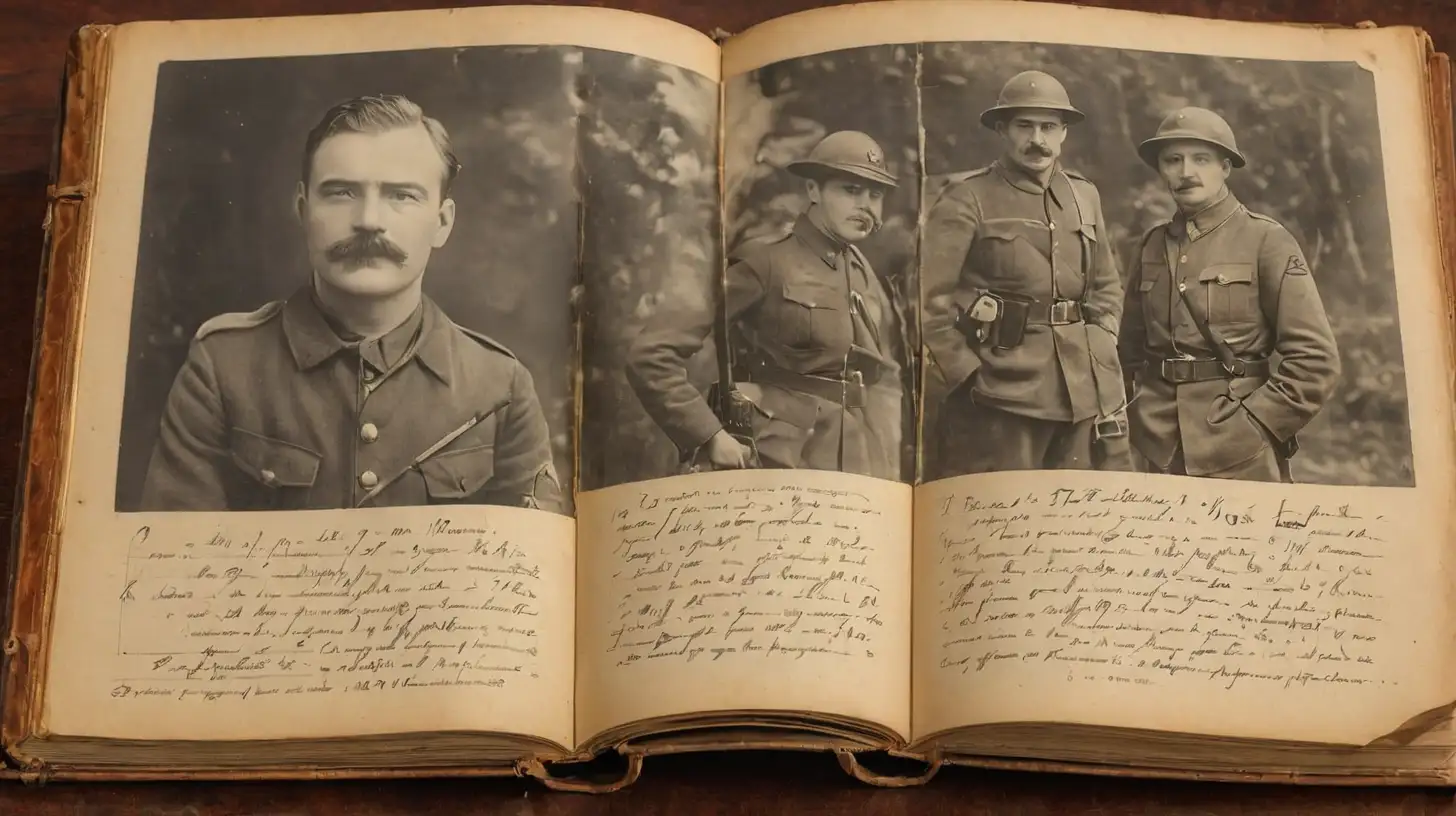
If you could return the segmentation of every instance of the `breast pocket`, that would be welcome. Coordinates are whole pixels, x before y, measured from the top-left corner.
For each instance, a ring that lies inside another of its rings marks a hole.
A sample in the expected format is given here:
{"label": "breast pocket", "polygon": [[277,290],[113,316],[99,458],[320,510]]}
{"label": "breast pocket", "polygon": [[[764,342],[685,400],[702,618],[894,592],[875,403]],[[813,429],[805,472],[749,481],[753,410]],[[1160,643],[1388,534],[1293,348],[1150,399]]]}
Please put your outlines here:
{"label": "breast pocket", "polygon": [[419,465],[431,505],[466,502],[484,489],[493,477],[495,453],[493,444],[473,447],[436,454]]}
{"label": "breast pocket", "polygon": [[1023,292],[1027,287],[1024,270],[1045,266],[1051,247],[1047,226],[1028,219],[989,219],[981,225],[973,254],[976,270],[991,287],[1005,287],[1013,291]]}
{"label": "breast pocket", "polygon": [[839,289],[821,282],[809,280],[793,280],[783,284],[778,327],[779,340],[787,347],[801,350],[848,347],[853,337],[845,294]]}
{"label": "breast pocket", "polygon": [[1209,320],[1215,324],[1244,324],[1257,321],[1260,315],[1258,293],[1254,275],[1254,265],[1247,263],[1212,264],[1200,272],[1198,279],[1204,287],[1208,300]]}
{"label": "breast pocket", "polygon": [[231,458],[240,476],[229,498],[229,510],[262,509],[291,509],[306,506],[308,495],[318,476],[322,456],[305,447],[236,427],[231,429],[229,439]]}

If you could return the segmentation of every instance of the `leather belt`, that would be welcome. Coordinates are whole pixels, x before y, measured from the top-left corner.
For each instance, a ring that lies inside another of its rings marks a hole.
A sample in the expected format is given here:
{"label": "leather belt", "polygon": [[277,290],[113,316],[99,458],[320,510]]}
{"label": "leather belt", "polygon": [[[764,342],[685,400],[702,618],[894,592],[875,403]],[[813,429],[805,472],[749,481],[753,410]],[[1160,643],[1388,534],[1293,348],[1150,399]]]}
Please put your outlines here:
{"label": "leather belt", "polygon": [[1216,380],[1223,380],[1245,377],[1268,378],[1270,369],[1268,358],[1256,359],[1238,360],[1239,369],[1233,372],[1228,371],[1217,359],[1179,358],[1169,358],[1159,361],[1159,375],[1166,381],[1174,385]]}
{"label": "leather belt", "polygon": [[763,385],[770,385],[812,395],[847,408],[860,408],[866,405],[864,379],[861,372],[853,370],[847,378],[803,374],[774,366],[758,365],[751,368],[748,380]]}
{"label": "leather belt", "polygon": [[1076,324],[1084,321],[1083,305],[1080,301],[1064,299],[1047,300],[1030,300],[1017,296],[991,292],[1003,299],[1003,308],[1009,311],[1016,309],[1024,309],[1026,313],[1025,325],[1050,325],[1055,326]]}

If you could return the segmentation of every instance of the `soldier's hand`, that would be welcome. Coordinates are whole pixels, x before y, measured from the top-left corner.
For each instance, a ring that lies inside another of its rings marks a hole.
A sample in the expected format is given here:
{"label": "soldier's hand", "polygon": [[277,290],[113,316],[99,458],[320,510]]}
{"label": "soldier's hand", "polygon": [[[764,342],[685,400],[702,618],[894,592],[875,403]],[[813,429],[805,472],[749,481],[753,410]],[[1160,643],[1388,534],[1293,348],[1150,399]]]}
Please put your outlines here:
{"label": "soldier's hand", "polygon": [[715,468],[724,469],[739,469],[749,467],[752,453],[750,449],[739,442],[724,430],[720,430],[707,441],[707,452],[709,460]]}

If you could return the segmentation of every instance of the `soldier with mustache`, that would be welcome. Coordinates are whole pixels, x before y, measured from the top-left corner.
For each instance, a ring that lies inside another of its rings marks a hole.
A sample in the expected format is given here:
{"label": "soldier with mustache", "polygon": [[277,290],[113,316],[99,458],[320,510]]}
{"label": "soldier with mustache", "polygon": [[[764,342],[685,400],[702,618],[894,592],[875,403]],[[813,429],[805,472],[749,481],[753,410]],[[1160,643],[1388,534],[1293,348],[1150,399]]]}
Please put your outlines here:
{"label": "soldier with mustache", "polygon": [[1141,469],[1151,472],[1264,481],[1292,482],[1290,459],[1297,450],[1297,434],[1324,407],[1338,381],[1341,358],[1310,267],[1296,239],[1274,218],[1248,210],[1226,186],[1232,171],[1247,164],[1228,123],[1214,111],[1188,106],[1168,114],[1154,136],[1139,145],[1139,156],[1162,177],[1178,207],[1175,216],[1146,232],[1130,275],[1121,333],[1122,358],[1132,376],[1137,395],[1130,410],[1131,438]]}
{"label": "soldier with mustache", "polygon": [[402,96],[351,99],[328,110],[306,139],[295,204],[304,231],[311,268],[309,280],[290,297],[248,313],[226,313],[205,322],[197,332],[168,398],[145,480],[141,509],[171,511],[310,509],[463,503],[562,509],[545,419],[530,374],[509,350],[489,338],[455,324],[421,289],[430,251],[445,245],[456,219],[450,188],[460,170],[444,127]]}
{"label": "soldier with mustache", "polygon": [[935,459],[924,476],[930,479],[987,471],[1066,468],[1132,470],[1122,380],[1116,345],[1124,297],[1097,189],[1086,177],[1062,167],[1059,158],[1070,126],[1084,120],[1057,79],[1041,71],[1027,71],[1009,79],[994,106],[981,113],[980,122],[1000,134],[1003,155],[989,166],[952,179],[929,212],[922,233],[923,336],[931,360],[948,387],[932,437]]}
{"label": "soldier with mustache", "polygon": [[899,480],[903,398],[898,357],[905,349],[901,317],[894,298],[855,244],[872,235],[882,224],[884,195],[898,184],[878,143],[862,132],[840,131],[824,137],[805,159],[791,163],[787,170],[805,179],[809,206],[783,239],[745,246],[729,257],[722,308],[734,351],[730,375],[714,389],[735,389],[749,405],[739,435],[689,380],[685,362],[700,350],[714,329],[714,313],[660,309],[629,350],[627,376],[645,409],[678,448],[685,462],[711,469],[758,467],[823,469]]}

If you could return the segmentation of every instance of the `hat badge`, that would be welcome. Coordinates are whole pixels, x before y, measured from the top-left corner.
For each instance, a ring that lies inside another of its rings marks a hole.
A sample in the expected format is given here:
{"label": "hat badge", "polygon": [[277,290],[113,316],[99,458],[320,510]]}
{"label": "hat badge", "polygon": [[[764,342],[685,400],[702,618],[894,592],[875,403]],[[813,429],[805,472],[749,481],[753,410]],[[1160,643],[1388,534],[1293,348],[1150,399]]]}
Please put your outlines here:
{"label": "hat badge", "polygon": [[874,149],[869,149],[866,154],[867,159],[871,165],[880,165],[883,159],[883,158],[878,151]]}

